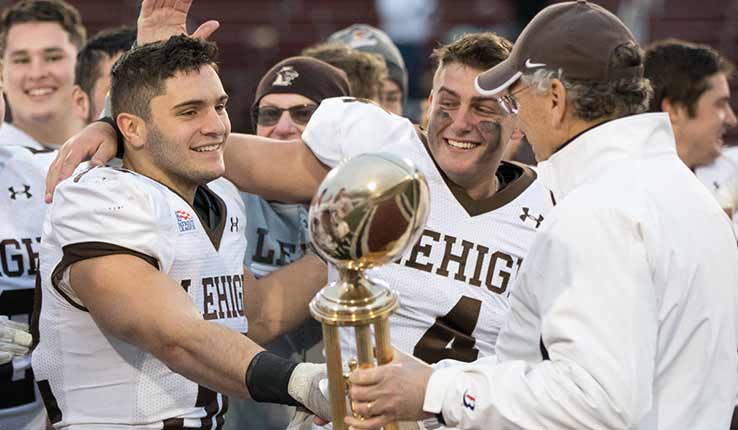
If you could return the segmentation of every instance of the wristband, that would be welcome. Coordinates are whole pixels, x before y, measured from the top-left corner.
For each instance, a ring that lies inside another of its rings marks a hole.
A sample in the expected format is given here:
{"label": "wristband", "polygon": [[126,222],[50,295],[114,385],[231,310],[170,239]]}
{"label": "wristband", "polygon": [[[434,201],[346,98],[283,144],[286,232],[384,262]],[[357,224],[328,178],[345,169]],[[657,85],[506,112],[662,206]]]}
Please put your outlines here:
{"label": "wristband", "polygon": [[247,389],[250,394],[252,399],[258,402],[264,402],[275,403],[293,406],[303,406],[288,394],[288,388],[291,375],[295,368],[300,363],[285,359],[267,351],[262,351],[254,356],[249,365],[245,377],[245,382]]}
{"label": "wristband", "polygon": [[116,121],[112,117],[108,116],[104,116],[92,122],[102,122],[110,125],[115,130],[117,140],[116,157],[122,159],[124,154],[124,138],[117,125]]}

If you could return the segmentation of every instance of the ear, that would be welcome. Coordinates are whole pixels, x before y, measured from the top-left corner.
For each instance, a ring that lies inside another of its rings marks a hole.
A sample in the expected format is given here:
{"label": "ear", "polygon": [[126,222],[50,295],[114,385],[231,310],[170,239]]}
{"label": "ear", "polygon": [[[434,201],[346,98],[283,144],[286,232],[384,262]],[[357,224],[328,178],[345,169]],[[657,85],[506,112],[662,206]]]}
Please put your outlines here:
{"label": "ear", "polygon": [[117,116],[116,121],[118,127],[125,139],[126,145],[129,145],[134,148],[139,149],[143,147],[146,143],[147,131],[145,121],[140,117],[127,113],[122,113]]}
{"label": "ear", "polygon": [[567,113],[567,97],[566,90],[562,82],[557,79],[553,79],[549,90],[550,92],[551,126],[555,129],[561,128]]}
{"label": "ear", "polygon": [[73,85],[73,108],[76,116],[82,119],[87,123],[90,113],[90,101],[88,95],[83,91],[79,85]]}

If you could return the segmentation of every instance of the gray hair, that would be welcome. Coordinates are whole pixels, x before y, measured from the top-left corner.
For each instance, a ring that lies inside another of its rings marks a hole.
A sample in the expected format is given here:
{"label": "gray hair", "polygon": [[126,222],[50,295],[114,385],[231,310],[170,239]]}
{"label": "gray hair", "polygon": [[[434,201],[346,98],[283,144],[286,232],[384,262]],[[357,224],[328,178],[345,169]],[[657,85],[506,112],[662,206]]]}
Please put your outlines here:
{"label": "gray hair", "polygon": [[[626,78],[605,82],[596,82],[581,80],[567,79],[563,70],[538,69],[534,73],[521,76],[522,82],[530,87],[539,94],[547,94],[554,79],[561,81],[571,102],[576,117],[589,121],[613,118],[618,118],[647,111],[653,92],[649,79],[639,78]],[[640,49],[634,45],[623,45],[616,49],[611,60],[611,68],[632,67],[642,64],[642,55]]]}

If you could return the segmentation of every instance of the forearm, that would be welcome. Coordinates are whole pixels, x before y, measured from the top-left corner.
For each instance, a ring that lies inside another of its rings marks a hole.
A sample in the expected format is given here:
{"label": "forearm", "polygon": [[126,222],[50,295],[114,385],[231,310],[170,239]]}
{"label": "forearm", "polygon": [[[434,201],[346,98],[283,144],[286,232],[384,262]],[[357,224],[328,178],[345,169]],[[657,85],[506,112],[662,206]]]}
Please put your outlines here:
{"label": "forearm", "polygon": [[181,336],[161,336],[156,344],[143,345],[145,348],[174,371],[213,390],[227,395],[246,398],[250,396],[245,384],[246,369],[253,357],[263,349],[251,340],[239,333],[214,323],[194,319],[180,323]]}
{"label": "forearm", "polygon": [[300,203],[310,201],[320,183],[329,169],[321,163],[301,141],[282,141],[264,138],[252,135],[233,133],[229,136],[225,151],[226,177],[243,191],[259,195],[269,200]]}
{"label": "forearm", "polygon": [[[70,279],[74,290],[88,309],[92,317],[102,330],[153,355],[174,371],[200,384],[222,393],[242,397],[248,397],[244,379],[248,365],[261,348],[237,331],[229,329],[217,323],[204,321],[188,294],[175,281],[137,257],[121,254],[82,260],[71,267]],[[142,287],[147,289],[145,295],[141,291]]]}
{"label": "forearm", "polygon": [[327,271],[325,263],[319,258],[313,255],[309,255],[261,279],[252,281],[250,285],[246,284],[246,310],[249,321],[249,337],[259,344],[265,344],[280,335],[295,329],[310,317],[308,304],[318,291],[326,285],[327,279]]}

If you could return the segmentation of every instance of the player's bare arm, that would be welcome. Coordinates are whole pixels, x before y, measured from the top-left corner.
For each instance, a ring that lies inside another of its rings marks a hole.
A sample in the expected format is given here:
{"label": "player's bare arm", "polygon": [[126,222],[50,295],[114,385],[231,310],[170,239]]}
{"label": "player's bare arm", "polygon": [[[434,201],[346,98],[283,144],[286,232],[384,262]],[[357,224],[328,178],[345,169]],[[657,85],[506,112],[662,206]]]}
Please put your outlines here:
{"label": "player's bare arm", "polygon": [[246,315],[249,322],[249,328],[248,337],[258,344],[265,344],[281,334],[297,328],[303,322],[310,317],[308,304],[314,295],[327,283],[326,265],[318,256],[308,255],[263,278],[257,280],[245,268],[244,273],[244,302],[248,304],[245,308]]}
{"label": "player's bare arm", "polygon": [[226,178],[230,180],[241,190],[262,196],[266,199],[287,202],[309,202],[322,180],[330,169],[319,161],[308,147],[301,141],[282,141],[245,134],[232,133],[229,137],[224,156],[226,165]]}
{"label": "player's bare arm", "polygon": [[[240,190],[260,195],[267,199],[288,202],[308,202],[327,173],[330,169],[320,162],[302,141],[282,141],[245,134],[231,133],[228,138],[224,155],[226,166],[226,177],[233,182]],[[103,122],[94,122],[66,142],[60,149],[47,174],[45,199],[48,204],[52,201],[54,191],[59,182],[69,177],[82,162],[90,160],[93,165],[104,165],[115,156],[117,148],[117,137],[113,127]]]}
{"label": "player's bare arm", "polygon": [[250,360],[263,349],[239,333],[214,323],[204,321],[186,292],[172,279],[138,257],[122,254],[117,254],[80,261],[71,266],[70,285],[102,330],[151,353],[174,371],[224,394],[242,397],[250,397],[243,380]]}

